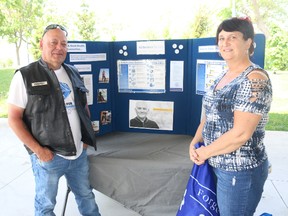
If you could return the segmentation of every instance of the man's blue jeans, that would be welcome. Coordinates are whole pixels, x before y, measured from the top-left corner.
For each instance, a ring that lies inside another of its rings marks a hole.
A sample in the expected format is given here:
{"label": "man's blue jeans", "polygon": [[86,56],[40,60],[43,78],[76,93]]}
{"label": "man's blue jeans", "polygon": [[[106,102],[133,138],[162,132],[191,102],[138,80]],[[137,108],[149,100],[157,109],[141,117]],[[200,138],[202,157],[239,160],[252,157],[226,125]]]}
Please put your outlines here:
{"label": "man's blue jeans", "polygon": [[89,165],[86,150],[83,150],[82,154],[75,160],[68,160],[61,157],[57,155],[54,156],[53,160],[46,162],[41,162],[34,153],[31,156],[32,167],[35,178],[35,187],[36,192],[35,201],[35,216],[56,216],[53,212],[56,202],[56,198],[58,189],[58,185],[60,177],[64,175],[66,177],[68,186],[70,187],[75,196],[76,201],[81,215],[86,216],[100,216],[99,210],[97,205],[95,201],[95,197],[89,182]]}
{"label": "man's blue jeans", "polygon": [[261,198],[265,181],[266,181],[268,174],[268,159],[261,164],[261,165],[256,168],[243,171],[235,172],[230,172],[214,168],[214,172],[217,178],[217,201],[221,216],[253,216],[254,213]]}

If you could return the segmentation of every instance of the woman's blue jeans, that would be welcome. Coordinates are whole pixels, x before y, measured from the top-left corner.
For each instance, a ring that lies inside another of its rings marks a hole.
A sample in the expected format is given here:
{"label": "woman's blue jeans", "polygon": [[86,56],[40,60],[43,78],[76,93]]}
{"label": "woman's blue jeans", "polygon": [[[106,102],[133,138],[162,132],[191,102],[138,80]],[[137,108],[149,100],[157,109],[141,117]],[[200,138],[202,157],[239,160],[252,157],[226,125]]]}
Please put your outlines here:
{"label": "woman's blue jeans", "polygon": [[254,213],[261,198],[265,181],[266,181],[268,174],[268,159],[259,166],[255,168],[243,171],[235,172],[231,172],[218,169],[215,168],[213,169],[217,179],[217,201],[220,213],[221,216],[253,216]]}
{"label": "woman's blue jeans", "polygon": [[58,185],[60,177],[64,175],[66,177],[67,183],[71,190],[74,194],[81,215],[86,216],[100,216],[99,210],[97,205],[95,201],[95,197],[89,182],[89,165],[86,150],[83,150],[82,154],[75,160],[68,160],[61,157],[57,155],[54,156],[53,160],[46,162],[41,162],[34,153],[31,156],[32,167],[35,178],[35,188],[36,192],[35,199],[35,216],[55,216],[55,213],[53,211],[56,204],[56,198],[58,189]]}

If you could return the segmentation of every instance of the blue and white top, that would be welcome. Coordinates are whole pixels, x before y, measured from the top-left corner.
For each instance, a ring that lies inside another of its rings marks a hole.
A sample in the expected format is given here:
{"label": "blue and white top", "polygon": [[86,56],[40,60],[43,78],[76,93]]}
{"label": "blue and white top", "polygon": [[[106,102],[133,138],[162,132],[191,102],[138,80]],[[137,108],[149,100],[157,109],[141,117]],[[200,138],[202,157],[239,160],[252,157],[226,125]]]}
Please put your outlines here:
{"label": "blue and white top", "polygon": [[218,77],[203,98],[203,107],[205,111],[206,120],[202,134],[205,145],[209,145],[223,134],[231,129],[232,129],[234,121],[234,110],[262,115],[262,117],[258,125],[251,138],[237,150],[228,154],[223,154],[209,158],[209,164],[213,167],[222,169],[228,171],[238,171],[250,169],[259,166],[267,157],[264,144],[263,142],[265,134],[265,126],[268,121],[268,112],[269,112],[272,100],[272,87],[270,79],[266,80],[249,80],[247,76],[253,70],[257,69],[257,73],[261,73],[269,78],[267,72],[265,71],[257,65],[251,65],[246,70],[233,80],[222,88],[217,90],[215,88],[225,73]]}

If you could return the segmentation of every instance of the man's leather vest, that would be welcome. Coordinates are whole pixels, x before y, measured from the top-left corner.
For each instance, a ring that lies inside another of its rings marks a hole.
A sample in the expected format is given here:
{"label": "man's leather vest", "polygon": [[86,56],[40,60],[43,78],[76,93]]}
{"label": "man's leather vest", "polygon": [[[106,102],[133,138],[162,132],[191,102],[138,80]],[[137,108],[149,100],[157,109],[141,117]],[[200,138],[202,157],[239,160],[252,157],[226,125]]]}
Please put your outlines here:
{"label": "man's leather vest", "polygon": [[[71,156],[76,155],[76,150],[67,114],[61,89],[58,80],[54,71],[49,69],[46,63],[41,58],[40,60],[32,63],[27,66],[20,68],[27,91],[28,99],[27,105],[24,111],[23,119],[29,130],[37,141],[43,146],[47,147],[56,153],[66,156]],[[73,87],[75,103],[76,109],[80,119],[81,125],[82,141],[96,149],[96,138],[86,109],[87,103],[86,92],[88,91],[85,87],[83,82],[76,68],[70,65],[62,64],[70,79]],[[26,148],[31,155],[32,152],[30,149]]]}

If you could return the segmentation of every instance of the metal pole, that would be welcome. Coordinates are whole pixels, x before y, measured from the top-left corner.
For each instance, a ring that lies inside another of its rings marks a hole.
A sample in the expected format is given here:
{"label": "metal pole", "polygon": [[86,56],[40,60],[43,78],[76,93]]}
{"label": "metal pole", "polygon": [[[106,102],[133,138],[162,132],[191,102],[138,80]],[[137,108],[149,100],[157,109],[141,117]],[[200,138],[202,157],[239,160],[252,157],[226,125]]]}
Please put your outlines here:
{"label": "metal pole", "polygon": [[67,184],[67,189],[65,199],[64,205],[62,213],[62,216],[65,216],[65,213],[68,199],[69,194],[71,190],[69,186]]}

